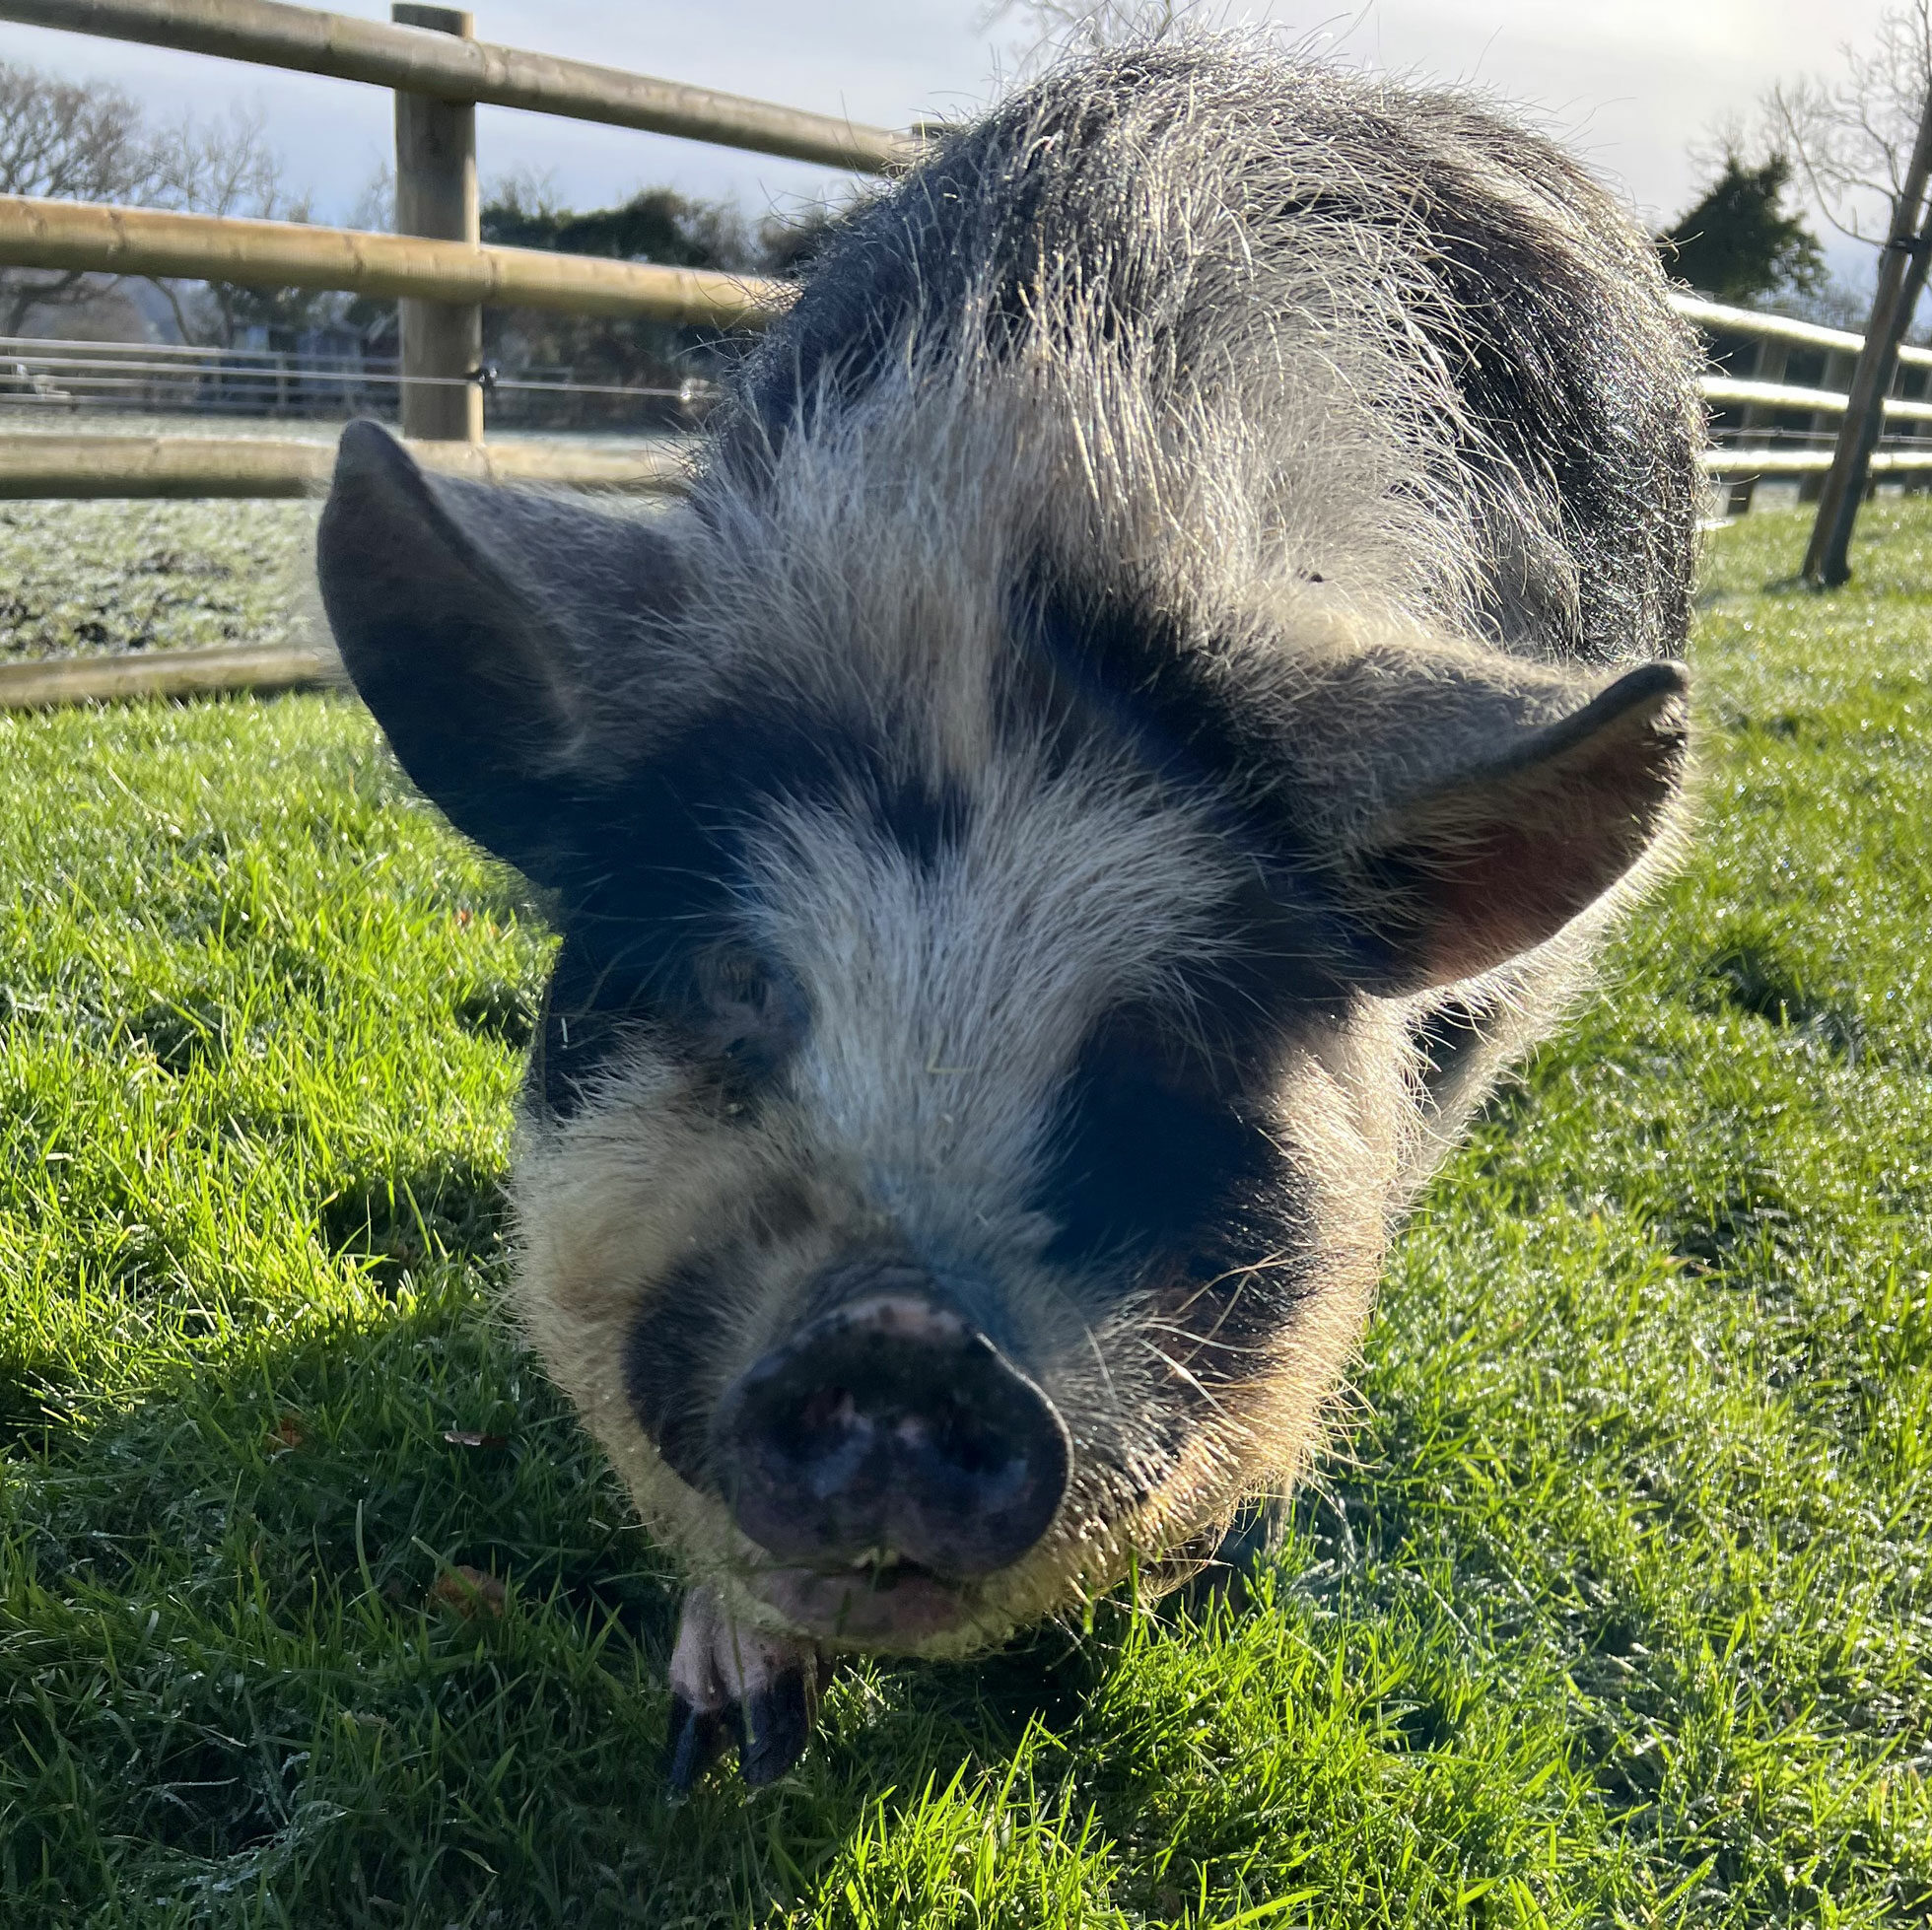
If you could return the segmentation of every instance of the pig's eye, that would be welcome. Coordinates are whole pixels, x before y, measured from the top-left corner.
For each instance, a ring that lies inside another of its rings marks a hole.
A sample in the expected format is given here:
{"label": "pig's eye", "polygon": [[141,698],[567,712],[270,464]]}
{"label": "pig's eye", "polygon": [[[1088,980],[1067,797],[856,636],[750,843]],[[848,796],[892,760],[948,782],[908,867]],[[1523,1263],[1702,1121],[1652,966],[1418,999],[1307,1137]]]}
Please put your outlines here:
{"label": "pig's eye", "polygon": [[708,1049],[749,1071],[773,1069],[794,1042],[802,1026],[803,1004],[789,980],[757,953],[739,945],[719,945],[700,954],[696,973],[702,1008],[699,1030]]}

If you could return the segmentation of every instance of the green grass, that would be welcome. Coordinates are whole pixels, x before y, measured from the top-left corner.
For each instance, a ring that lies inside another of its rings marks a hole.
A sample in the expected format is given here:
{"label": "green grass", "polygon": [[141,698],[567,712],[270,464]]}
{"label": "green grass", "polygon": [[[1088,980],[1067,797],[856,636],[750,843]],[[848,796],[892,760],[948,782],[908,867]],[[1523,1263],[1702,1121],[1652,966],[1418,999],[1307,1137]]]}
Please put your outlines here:
{"label": "green grass", "polygon": [[[1886,502],[1867,514],[1852,587],[1827,600],[1788,587],[1804,524],[1764,513],[1719,538],[1696,645],[1705,727],[1704,824],[1692,862],[1619,946],[1604,995],[1492,1109],[1401,1243],[1369,1344],[1353,1433],[1248,1615],[1199,1624],[1122,1608],[971,1668],[866,1667],[841,1677],[802,1768],[759,1798],[719,1777],[677,1812],[658,1798],[672,1583],[559,1401],[490,1320],[508,1114],[545,941],[514,891],[411,800],[348,702],[317,697],[0,721],[0,1923],[373,1924],[1217,1925],[1923,1924],[1932,1908],[1932,846],[1926,832],[1932,660],[1932,510]],[[504,1583],[500,1612],[460,1567]]]}

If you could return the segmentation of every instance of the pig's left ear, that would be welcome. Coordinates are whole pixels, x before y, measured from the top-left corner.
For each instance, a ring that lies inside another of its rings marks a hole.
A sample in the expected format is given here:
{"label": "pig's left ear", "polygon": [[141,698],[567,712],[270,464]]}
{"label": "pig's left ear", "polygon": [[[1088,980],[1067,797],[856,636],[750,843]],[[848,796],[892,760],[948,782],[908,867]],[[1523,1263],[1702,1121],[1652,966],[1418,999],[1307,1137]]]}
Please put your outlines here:
{"label": "pig's left ear", "polygon": [[540,883],[556,883],[574,831],[573,803],[585,790],[586,738],[596,704],[591,669],[624,648],[663,589],[659,549],[641,523],[548,496],[430,477],[395,439],[371,422],[345,429],[316,545],[321,597],[347,669],[413,781],[464,833]]}
{"label": "pig's left ear", "polygon": [[1384,992],[1413,992],[1481,974],[1552,937],[1632,869],[1663,834],[1685,782],[1688,675],[1678,663],[1654,662],[1629,672],[1566,717],[1510,729],[1506,749],[1489,744],[1489,755],[1384,806],[1344,840],[1342,896],[1368,942],[1368,979]]}

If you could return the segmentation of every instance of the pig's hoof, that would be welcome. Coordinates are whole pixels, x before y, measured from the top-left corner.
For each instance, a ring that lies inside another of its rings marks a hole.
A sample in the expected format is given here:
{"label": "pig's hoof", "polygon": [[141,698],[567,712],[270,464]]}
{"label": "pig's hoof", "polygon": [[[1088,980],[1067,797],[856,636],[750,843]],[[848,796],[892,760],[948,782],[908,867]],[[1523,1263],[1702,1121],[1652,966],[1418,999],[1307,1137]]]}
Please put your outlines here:
{"label": "pig's hoof", "polygon": [[665,1773],[671,1800],[681,1802],[709,1766],[721,1756],[730,1739],[728,1727],[721,1712],[696,1709],[680,1695],[673,1696],[665,1758]]}
{"label": "pig's hoof", "polygon": [[761,1788],[777,1780],[800,1758],[808,1742],[815,1707],[819,1657],[810,1644],[737,1627],[724,1614],[712,1589],[700,1586],[686,1596],[669,1671],[673,1699],[665,1771],[672,1800],[680,1800],[733,1740],[738,1744],[740,1775],[748,1787]]}
{"label": "pig's hoof", "polygon": [[808,1742],[812,1720],[816,1666],[816,1657],[778,1676],[767,1689],[746,1697],[741,1705],[739,1729],[739,1770],[745,1785],[761,1788],[778,1779],[800,1758]]}

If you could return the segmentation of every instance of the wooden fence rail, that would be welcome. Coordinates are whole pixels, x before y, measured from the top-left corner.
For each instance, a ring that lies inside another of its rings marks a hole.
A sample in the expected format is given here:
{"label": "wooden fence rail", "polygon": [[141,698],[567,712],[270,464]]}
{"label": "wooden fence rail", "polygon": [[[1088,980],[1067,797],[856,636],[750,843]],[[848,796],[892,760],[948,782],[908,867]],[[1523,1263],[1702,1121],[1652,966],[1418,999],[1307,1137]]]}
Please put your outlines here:
{"label": "wooden fence rail", "polygon": [[148,653],[45,659],[0,664],[0,711],[48,709],[89,701],[109,701],[133,698],[206,696],[242,690],[262,692],[311,687],[343,680],[341,661],[332,651],[293,646]]}
{"label": "wooden fence rail", "polygon": [[[62,435],[32,433],[0,436],[0,499],[207,498],[291,499],[317,497],[327,482],[336,452],[331,442],[175,436]],[[614,450],[580,445],[505,443],[485,446],[439,440],[411,445],[419,461],[438,472],[490,482],[513,482],[632,491],[673,492],[682,488],[688,467],[679,452],[665,446]]]}
{"label": "wooden fence rail", "polygon": [[[1686,293],[1673,297],[1675,310],[1709,334],[1745,336],[1755,340],[1856,356],[1864,344],[1860,334],[1787,316],[1735,308]],[[1907,345],[1900,350],[1900,361],[1906,366],[1932,369],[1932,348]]]}
{"label": "wooden fence rail", "polygon": [[0,0],[0,19],[344,79],[445,100],[526,109],[865,172],[884,172],[906,166],[918,153],[917,137],[770,103],[534,52],[263,0]]}
{"label": "wooden fence rail", "polygon": [[[1825,474],[1830,467],[1832,452],[1828,446],[1809,448],[1746,447],[1703,450],[1698,461],[1704,473],[1714,478],[1797,477],[1802,479]],[[1908,446],[1883,449],[1874,453],[1870,463],[1874,472],[1889,478],[1914,477],[1932,479],[1932,441],[1919,449]]]}
{"label": "wooden fence rail", "polygon": [[704,270],[283,222],[162,212],[105,205],[0,195],[0,263],[11,266],[94,272],[110,275],[219,280],[267,287],[290,286],[453,303],[512,306],[729,327],[767,321],[791,295],[785,284]]}
{"label": "wooden fence rail", "polygon": [[[1864,344],[1857,333],[1712,303],[1687,294],[1674,300],[1679,312],[1698,326],[1711,344],[1715,365],[1699,385],[1713,412],[1712,445],[1702,459],[1707,474],[1729,483],[1725,506],[1733,516],[1749,513],[1758,482],[1769,478],[1796,479],[1803,501],[1814,501],[1831,466],[1830,448],[1849,403],[1851,377]],[[1932,479],[1932,348],[1906,346],[1899,354],[1893,392],[1882,404],[1889,440],[1871,474],[1920,489]],[[1808,383],[1785,379],[1807,357],[1819,375]],[[1745,359],[1742,373],[1731,373],[1741,349]]]}

